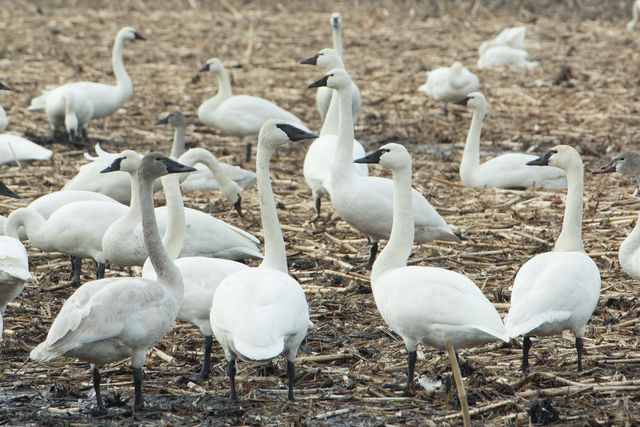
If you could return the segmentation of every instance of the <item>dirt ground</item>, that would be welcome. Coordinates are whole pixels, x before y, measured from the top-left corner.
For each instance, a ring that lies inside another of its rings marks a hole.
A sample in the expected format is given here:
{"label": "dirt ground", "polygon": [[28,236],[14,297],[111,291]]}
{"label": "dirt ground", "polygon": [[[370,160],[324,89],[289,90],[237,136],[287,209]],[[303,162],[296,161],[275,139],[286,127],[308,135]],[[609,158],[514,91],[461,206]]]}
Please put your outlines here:
{"label": "dirt ground", "polygon": [[[616,250],[634,225],[640,206],[631,177],[588,175],[618,152],[637,149],[640,102],[640,30],[626,31],[631,1],[478,1],[474,9],[469,1],[284,2],[175,0],[170,2],[135,0],[119,2],[0,2],[0,80],[16,90],[0,94],[10,120],[9,131],[40,141],[50,132],[45,114],[25,111],[29,101],[43,89],[74,80],[113,82],[110,59],[113,37],[124,24],[135,27],[148,41],[125,44],[125,62],[135,88],[132,98],[115,115],[90,122],[89,148],[60,142],[48,145],[55,153],[53,161],[2,167],[0,179],[25,198],[0,201],[0,213],[6,214],[41,195],[61,188],[75,173],[97,141],[108,152],[132,147],[140,152],[169,150],[172,131],[152,123],[176,107],[188,117],[187,141],[210,150],[223,161],[242,165],[244,142],[197,124],[197,106],[218,90],[213,75],[196,73],[208,58],[219,57],[228,68],[236,94],[262,95],[296,114],[313,129],[321,127],[312,91],[304,87],[324,75],[322,70],[297,63],[331,44],[330,13],[340,11],[344,22],[345,63],[362,93],[363,105],[355,135],[368,152],[391,140],[408,146],[414,157],[414,184],[464,240],[461,244],[416,244],[411,263],[452,269],[473,279],[504,316],[508,308],[510,286],[519,267],[534,255],[551,249],[559,231],[564,207],[564,191],[469,189],[459,184],[458,167],[472,113],[463,107],[451,106],[446,117],[440,105],[416,90],[425,80],[424,71],[459,60],[479,75],[489,106],[482,136],[482,154],[529,150],[541,154],[558,143],[576,146],[585,161],[584,243],[602,273],[602,295],[585,335],[584,372],[576,373],[572,335],[533,340],[530,375],[520,374],[521,341],[505,345],[494,343],[460,352],[473,422],[477,425],[525,425],[531,422],[582,425],[637,425],[640,419],[640,328],[637,284],[620,269]],[[286,365],[279,359],[274,365],[238,362],[238,402],[229,402],[222,350],[214,343],[213,377],[199,385],[186,378],[199,370],[204,338],[194,326],[179,322],[147,357],[143,387],[148,410],[132,414],[133,384],[128,360],[103,368],[103,389],[110,415],[97,419],[90,417],[95,401],[88,365],[65,357],[44,365],[28,361],[29,351],[45,338],[50,324],[75,286],[66,280],[70,267],[66,256],[41,252],[27,245],[34,278],[6,311],[4,340],[0,345],[0,425],[110,424],[141,425],[384,425],[388,424],[433,425],[462,424],[446,354],[426,347],[419,352],[416,376],[442,380],[440,389],[405,397],[401,388],[406,380],[406,351],[400,338],[389,330],[376,310],[365,267],[368,250],[366,239],[337,218],[325,200],[323,218],[312,224],[313,204],[301,172],[306,146],[293,145],[280,150],[272,165],[272,175],[292,273],[305,288],[313,323],[297,359],[296,403],[286,401]],[[528,71],[506,68],[476,70],[477,46],[513,25],[528,25],[528,39],[543,46],[529,53],[542,67]],[[185,203],[212,213],[262,238],[256,189],[244,193],[245,220],[241,220],[215,193],[185,193]],[[95,265],[85,259],[83,281],[94,279]],[[126,271],[108,270],[107,275],[127,275]]]}

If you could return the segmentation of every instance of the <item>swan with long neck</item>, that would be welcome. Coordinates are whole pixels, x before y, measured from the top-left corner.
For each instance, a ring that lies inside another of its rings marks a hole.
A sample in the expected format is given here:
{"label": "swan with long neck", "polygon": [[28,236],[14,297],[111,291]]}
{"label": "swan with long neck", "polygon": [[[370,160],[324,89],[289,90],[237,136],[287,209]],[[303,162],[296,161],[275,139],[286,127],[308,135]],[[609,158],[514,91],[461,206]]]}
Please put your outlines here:
{"label": "swan with long neck", "polygon": [[632,9],[632,19],[627,25],[627,29],[631,31],[632,30],[634,29],[637,24],[639,18],[640,10],[640,0],[636,0],[633,2]]}
{"label": "swan with long neck", "polygon": [[411,253],[414,234],[411,181],[412,177],[411,156],[402,145],[392,143],[355,162],[377,163],[393,172],[393,225],[389,241],[374,264],[371,273],[371,285],[376,305],[382,317],[392,330],[402,337],[408,352],[408,374],[407,389],[414,390],[413,378],[417,347],[419,343],[445,350],[448,342],[456,349],[479,345],[489,341],[498,340],[509,342],[507,332],[497,311],[473,282],[461,274],[440,268],[417,266],[407,266],[407,261]]}
{"label": "swan with long neck", "polygon": [[458,100],[477,89],[479,86],[479,81],[478,77],[463,66],[461,62],[456,61],[449,67],[441,67],[427,72],[427,82],[417,89],[435,100],[443,103],[443,108],[446,114],[447,109],[446,103]]}
{"label": "swan with long neck", "polygon": [[[112,62],[113,72],[116,78],[116,84],[115,86],[92,82],[77,82],[65,84],[63,87],[71,88],[88,99],[94,108],[90,118],[100,118],[111,114],[120,108],[131,96],[133,92],[133,84],[123,64],[123,48],[125,40],[147,40],[131,27],[123,27],[117,34],[114,43],[112,53]],[[48,98],[56,90],[44,92],[42,96],[32,99],[31,104],[28,110],[35,111],[44,111]],[[86,128],[82,128],[83,139],[86,139]]]}
{"label": "swan with long neck", "polygon": [[[261,127],[266,120],[273,118],[288,122],[304,128],[309,131],[295,115],[262,98],[244,95],[233,96],[230,80],[222,63],[218,58],[211,58],[198,72],[210,71],[218,77],[218,91],[217,95],[203,102],[198,109],[198,117],[206,125],[220,130],[223,134],[251,138],[257,136]],[[249,161],[251,153],[251,143],[249,139],[247,145],[246,160]]]}
{"label": "swan with long neck", "polygon": [[227,361],[227,371],[231,387],[231,397],[235,400],[235,361],[238,355],[251,360],[269,360],[283,353],[286,359],[289,382],[289,400],[294,400],[293,387],[295,375],[294,361],[309,324],[309,312],[305,295],[299,283],[288,274],[286,251],[281,229],[278,219],[269,173],[269,163],[276,148],[287,143],[317,137],[301,128],[272,118],[263,124],[259,135],[257,153],[258,192],[265,245],[265,256],[259,267],[237,272],[224,279],[218,286],[214,296],[210,314],[211,327],[216,338],[223,347]]}
{"label": "swan with long neck", "polygon": [[459,172],[462,183],[467,187],[476,188],[489,187],[493,188],[526,189],[535,184],[536,188],[547,189],[566,188],[566,175],[564,171],[558,168],[551,167],[543,168],[530,168],[526,163],[537,158],[537,156],[520,153],[508,153],[493,158],[480,165],[480,142],[482,125],[486,114],[486,100],[483,94],[479,92],[473,92],[453,103],[473,108],[473,115],[466,141]]}
{"label": "swan with long neck", "polygon": [[599,270],[596,264],[585,252],[582,239],[583,193],[583,165],[579,154],[573,147],[559,144],[543,156],[527,164],[535,166],[554,166],[563,169],[567,175],[568,189],[562,229],[552,252],[538,254],[523,265],[516,275],[512,289],[510,310],[504,320],[505,325],[511,339],[524,334],[522,371],[528,370],[528,353],[531,346],[531,336],[546,336],[559,334],[564,330],[569,329],[575,337],[578,371],[582,370],[582,350],[586,324],[590,318],[598,302],[601,283]]}
{"label": "swan with long neck", "polygon": [[[303,173],[306,182],[312,192],[316,214],[314,220],[320,218],[321,200],[322,196],[330,194],[329,188],[332,165],[335,158],[337,140],[339,107],[337,96],[332,96],[333,89],[325,87],[318,87],[318,94],[321,89],[328,93],[330,101],[328,109],[323,116],[324,122],[318,138],[312,142],[307,151],[303,166]],[[301,64],[317,65],[328,70],[336,68],[344,69],[344,65],[341,57],[335,49],[323,49],[311,58],[301,61]],[[363,145],[354,139],[353,150],[353,159],[362,157],[365,153]],[[368,176],[368,168],[366,164],[352,165],[360,176]],[[352,90],[356,86],[352,83]]]}
{"label": "swan with long neck", "polygon": [[[339,118],[337,150],[331,173],[331,202],[338,215],[352,227],[368,236],[371,242],[371,248],[368,266],[372,266],[377,252],[379,239],[389,239],[393,217],[393,183],[390,179],[384,178],[358,175],[351,165],[352,160],[354,133],[351,117],[351,92],[350,77],[346,71],[335,68],[318,81],[307,87],[327,86],[335,89],[339,102]],[[423,196],[412,188],[412,200],[415,228],[415,242],[425,242],[435,240],[460,241],[443,219]]]}
{"label": "swan with long neck", "polygon": [[152,185],[155,179],[166,174],[187,172],[194,169],[180,164],[161,154],[151,153],[143,158],[140,167],[138,188],[145,242],[157,275],[157,280],[138,278],[109,278],[86,283],[77,289],[65,303],[51,326],[47,338],[30,353],[30,359],[39,362],[46,362],[61,356],[75,357],[92,364],[93,382],[97,404],[93,414],[107,413],[101,397],[99,366],[131,357],[135,390],[134,409],[143,408],[142,389],[142,367],[146,358],[146,352],[164,336],[174,322],[183,298],[183,283],[180,273],[167,254],[162,244],[154,213]]}
{"label": "swan with long neck", "polygon": [[[620,246],[618,257],[621,267],[628,275],[634,279],[640,279],[640,220],[638,220],[632,231],[625,239]],[[634,176],[639,184],[640,182],[640,153],[636,152],[624,152],[614,157],[609,164],[593,171],[592,174],[597,174],[617,172]]]}

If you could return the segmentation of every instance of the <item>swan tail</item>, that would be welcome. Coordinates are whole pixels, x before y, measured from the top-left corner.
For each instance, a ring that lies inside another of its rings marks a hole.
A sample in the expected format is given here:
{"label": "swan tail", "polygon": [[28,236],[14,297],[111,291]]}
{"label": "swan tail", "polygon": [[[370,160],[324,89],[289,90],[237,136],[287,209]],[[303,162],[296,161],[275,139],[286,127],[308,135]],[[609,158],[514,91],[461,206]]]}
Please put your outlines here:
{"label": "swan tail", "polygon": [[28,108],[26,109],[29,111],[44,111],[45,108],[46,98],[48,91],[43,91],[41,95],[32,99]]}
{"label": "swan tail", "polygon": [[45,362],[50,361],[56,358],[62,354],[58,351],[56,351],[47,345],[46,341],[40,344],[30,352],[29,358],[36,362]]}
{"label": "swan tail", "polygon": [[244,357],[255,361],[268,360],[274,358],[281,354],[284,350],[284,340],[278,340],[268,345],[260,346],[235,338],[234,341],[234,347]]}
{"label": "swan tail", "polygon": [[539,329],[540,335],[549,335],[544,331],[546,323],[549,327],[548,329],[553,330],[558,329],[553,326],[563,323],[571,316],[571,312],[565,311],[553,311],[539,314],[530,319],[519,322],[515,322],[510,319],[509,315],[504,319],[505,327],[510,338],[515,338],[519,336],[528,334]]}

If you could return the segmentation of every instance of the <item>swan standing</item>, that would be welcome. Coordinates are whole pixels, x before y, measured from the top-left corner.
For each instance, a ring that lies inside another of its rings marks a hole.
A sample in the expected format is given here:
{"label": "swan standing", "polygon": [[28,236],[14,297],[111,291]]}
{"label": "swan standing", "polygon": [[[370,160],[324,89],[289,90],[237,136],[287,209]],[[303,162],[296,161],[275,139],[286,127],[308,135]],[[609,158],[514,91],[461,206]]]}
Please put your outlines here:
{"label": "swan standing", "polygon": [[[308,131],[299,118],[271,102],[259,97],[240,95],[233,96],[230,81],[222,62],[216,58],[211,58],[198,72],[210,71],[217,76],[219,86],[217,95],[203,102],[198,109],[198,118],[208,126],[219,129],[223,134],[249,138],[257,136],[264,122],[272,118],[279,119],[302,127]],[[249,139],[247,142],[246,161],[249,161],[251,154],[251,143]]]}
{"label": "swan standing", "polygon": [[586,324],[590,318],[598,302],[601,284],[600,274],[597,265],[585,252],[582,240],[583,192],[583,165],[579,154],[574,148],[560,144],[541,157],[528,163],[528,165],[559,167],[566,172],[568,183],[567,198],[562,229],[552,252],[538,254],[523,265],[516,275],[512,289],[510,310],[504,320],[505,325],[511,339],[524,334],[522,372],[528,369],[528,353],[531,346],[530,336],[546,336],[558,334],[569,328],[575,337],[578,371],[582,370],[581,356]]}
{"label": "swan standing", "polygon": [[138,188],[141,205],[145,243],[158,277],[156,281],[140,278],[109,278],[86,283],[77,289],[65,303],[51,326],[47,338],[30,353],[30,358],[37,362],[46,362],[61,356],[75,357],[92,364],[94,387],[97,405],[93,414],[107,413],[101,397],[99,366],[131,357],[135,392],[134,409],[143,408],[142,390],[141,386],[143,376],[142,367],[146,358],[146,352],[164,336],[174,322],[183,297],[183,285],[180,273],[168,256],[162,244],[154,214],[152,184],[155,179],[165,174],[186,172],[194,169],[180,164],[159,153],[150,153],[143,158],[139,173],[140,179]]}
{"label": "swan standing", "polygon": [[[331,96],[332,89],[325,87],[318,87],[318,94],[322,88],[329,93],[330,105],[323,115],[324,121],[319,137],[311,143],[306,154],[303,167],[303,173],[306,182],[312,191],[316,213],[314,221],[320,217],[321,196],[331,194],[329,189],[332,166],[335,159],[338,127],[338,103],[337,96]],[[335,49],[323,49],[311,58],[301,61],[301,64],[317,65],[328,70],[336,68],[344,69],[344,65],[341,57]],[[365,153],[363,145],[354,139],[353,150],[353,159],[362,157]],[[368,176],[368,166],[364,164],[352,165],[360,176]],[[352,89],[356,86],[352,83]]]}
{"label": "swan standing", "polygon": [[71,85],[64,85],[53,90],[47,93],[44,110],[49,120],[52,131],[52,135],[49,140],[56,141],[56,130],[61,127],[66,131],[68,139],[72,142],[76,141],[78,129],[80,129],[82,134],[82,142],[86,143],[86,137],[88,124],[93,114],[93,105],[91,101],[83,92]]}
{"label": "swan standing", "polygon": [[237,272],[224,279],[215,291],[210,315],[211,327],[216,338],[223,347],[227,361],[227,373],[230,380],[231,398],[235,400],[235,360],[238,355],[251,360],[269,360],[283,353],[286,359],[289,384],[288,399],[294,400],[293,387],[295,376],[294,362],[300,345],[305,336],[310,322],[306,297],[299,283],[288,275],[286,251],[274,201],[269,172],[269,163],[275,149],[288,142],[308,139],[317,137],[301,128],[272,119],[265,122],[260,131],[256,158],[261,216],[265,239],[265,257],[259,267]]}
{"label": "swan standing", "polygon": [[[337,150],[331,173],[331,202],[338,215],[352,227],[368,236],[371,242],[371,248],[368,267],[372,267],[378,248],[378,240],[389,238],[391,232],[393,212],[393,182],[385,178],[358,175],[352,166],[353,140],[353,127],[351,117],[351,80],[346,70],[334,69],[319,80],[307,87],[326,86],[335,89],[339,102],[339,120]],[[414,213],[415,233],[415,242],[423,242],[437,240],[460,241],[442,218],[421,194],[412,188],[412,204]]]}
{"label": "swan standing", "polygon": [[[3,324],[3,320],[2,315],[5,311],[9,302],[16,298],[23,290],[25,282],[31,278],[31,274],[29,273],[28,258],[25,248],[18,239],[6,236],[0,236],[0,341],[2,340]],[[5,184],[0,181],[0,195],[16,198],[21,197],[9,189]]]}
{"label": "swan standing", "polygon": [[[324,67],[328,70],[335,68],[344,68],[343,59],[342,28],[342,19],[340,13],[333,13],[330,20],[330,24],[332,28],[333,38],[333,49],[340,60],[340,64],[336,64],[332,66]],[[325,87],[318,87],[316,94],[316,103],[322,122],[326,121],[326,119],[330,104],[332,101],[332,90]],[[352,111],[353,125],[357,124],[358,115],[362,105],[362,101],[360,91],[356,84],[352,81]]]}
{"label": "swan standing", "polygon": [[537,158],[537,156],[519,153],[508,153],[493,158],[481,165],[479,157],[481,129],[486,112],[486,98],[479,92],[473,92],[453,103],[471,107],[474,111],[463,154],[459,172],[462,183],[468,187],[474,188],[485,187],[519,189],[526,189],[535,184],[537,188],[544,189],[566,188],[566,175],[564,171],[558,168],[551,167],[543,168],[530,168],[526,163]]}
{"label": "swan standing", "polygon": [[[620,245],[618,259],[623,270],[634,279],[640,279],[640,219],[631,232]],[[625,152],[614,157],[609,164],[591,172],[596,174],[616,172],[633,175],[640,184],[640,153],[636,152]]]}
{"label": "swan standing", "polygon": [[463,66],[461,62],[456,61],[449,67],[441,67],[427,72],[427,82],[417,89],[434,100],[442,102],[445,115],[447,112],[447,108],[446,103],[458,100],[470,93],[476,90],[479,86],[479,81],[478,77]]}
{"label": "swan standing", "polygon": [[[120,108],[131,96],[133,92],[133,85],[131,80],[124,67],[123,60],[123,45],[126,40],[147,40],[131,27],[123,27],[117,34],[114,43],[112,53],[112,62],[113,72],[116,78],[117,84],[115,86],[92,82],[79,82],[69,83],[61,87],[71,88],[78,93],[87,98],[93,107],[93,111],[90,118],[100,118],[111,114]],[[39,97],[32,99],[31,104],[28,110],[33,111],[44,111],[46,107],[48,97],[56,90],[51,91],[46,91]],[[82,128],[83,140],[86,140],[86,128]],[[55,134],[51,136],[55,139]]]}

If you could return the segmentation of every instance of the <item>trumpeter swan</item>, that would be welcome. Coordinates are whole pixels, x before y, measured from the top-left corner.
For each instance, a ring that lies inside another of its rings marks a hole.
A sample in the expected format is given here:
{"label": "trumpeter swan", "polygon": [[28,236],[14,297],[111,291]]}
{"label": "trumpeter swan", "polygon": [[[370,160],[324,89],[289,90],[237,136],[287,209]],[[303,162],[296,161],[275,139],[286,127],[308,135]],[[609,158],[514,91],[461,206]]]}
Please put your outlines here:
{"label": "trumpeter swan", "polygon": [[[230,81],[222,62],[216,58],[211,58],[198,72],[210,71],[217,76],[219,86],[217,95],[203,102],[198,109],[198,117],[205,125],[219,129],[224,134],[242,137],[253,137],[257,136],[263,123],[268,119],[275,118],[303,127],[308,131],[299,118],[271,102],[259,97],[240,95],[233,96]],[[251,143],[248,139],[247,146],[246,161],[249,161],[251,153]]]}
{"label": "trumpeter swan", "polygon": [[427,82],[417,89],[435,100],[443,103],[443,108],[446,114],[447,108],[446,103],[458,100],[470,93],[479,88],[479,80],[477,76],[471,72],[459,62],[455,61],[450,67],[441,67],[427,72]]}
{"label": "trumpeter swan", "polygon": [[61,128],[65,130],[69,141],[76,141],[78,130],[80,128],[82,135],[82,143],[86,142],[87,128],[90,120],[93,114],[93,105],[90,99],[85,94],[85,93],[72,85],[63,85],[47,93],[45,104],[45,112],[49,120],[52,130],[52,134],[49,140],[55,142],[57,129]]}
{"label": "trumpeter swan", "polygon": [[531,168],[525,164],[538,156],[519,153],[508,153],[493,158],[480,165],[480,142],[481,130],[486,111],[486,98],[479,92],[473,92],[453,103],[471,107],[473,111],[473,116],[467,137],[459,172],[462,183],[466,186],[472,188],[485,187],[523,189],[528,188],[535,184],[537,188],[544,189],[566,188],[566,175],[564,171],[558,168],[551,167],[543,168]]}
{"label": "trumpeter swan", "polygon": [[300,345],[306,334],[309,323],[308,306],[304,292],[298,282],[288,275],[286,251],[280,225],[278,220],[269,173],[269,163],[275,149],[288,142],[308,139],[317,137],[301,128],[275,119],[265,121],[259,134],[256,163],[261,216],[265,239],[265,256],[260,266],[234,273],[223,280],[216,289],[211,309],[210,321],[214,335],[223,348],[227,361],[227,373],[230,380],[231,398],[235,400],[235,360],[238,355],[251,360],[269,360],[283,353],[286,359],[289,382],[288,399],[294,400],[293,387],[295,376],[294,362]]}
{"label": "trumpeter swan", "polygon": [[530,69],[539,66],[539,62],[535,61],[527,61],[528,53],[526,50],[518,49],[501,45],[488,48],[480,57],[477,63],[477,67],[480,69],[509,65],[521,68]]}
{"label": "trumpeter swan", "polygon": [[[640,221],[637,221],[635,226],[631,232],[620,246],[618,258],[622,269],[630,276],[634,279],[640,279]],[[633,175],[640,184],[640,153],[636,152],[625,152],[614,157],[609,164],[591,172],[595,174],[617,172],[625,174]]]}
{"label": "trumpeter swan", "polygon": [[180,164],[159,153],[150,153],[143,158],[139,173],[139,191],[145,240],[150,257],[158,276],[156,281],[142,278],[109,278],[86,283],[78,288],[65,303],[52,325],[45,341],[36,347],[30,354],[31,359],[38,362],[46,362],[61,356],[75,357],[92,364],[93,380],[97,406],[93,412],[97,415],[107,413],[101,397],[99,366],[131,357],[135,390],[134,409],[143,408],[142,390],[141,386],[143,376],[142,367],[146,358],[146,352],[162,338],[174,322],[183,297],[183,283],[180,273],[168,256],[162,244],[154,213],[152,184],[155,179],[166,174],[186,172],[194,169]]}
{"label": "trumpeter swan", "polygon": [[[371,267],[378,249],[378,240],[388,239],[391,232],[393,209],[393,183],[390,179],[358,175],[351,166],[353,149],[353,127],[351,119],[351,88],[349,75],[345,70],[334,69],[318,81],[307,87],[327,86],[336,90],[339,102],[339,125],[336,155],[331,173],[331,202],[338,215],[352,227],[368,236],[371,242],[371,248],[368,266]],[[413,188],[412,193],[415,228],[415,242],[423,242],[437,240],[460,241],[442,218],[422,195]]]}
{"label": "trumpeter swan", "polygon": [[526,26],[522,26],[520,27],[516,27],[506,28],[494,39],[482,43],[478,50],[478,54],[481,56],[490,48],[498,46],[505,46],[516,49],[525,50],[531,48],[540,48],[540,44],[535,43],[531,44],[525,42],[526,32]]}
{"label": "trumpeter swan", "polygon": [[[318,87],[318,94],[321,88],[329,92],[330,104],[327,111],[323,115],[324,121],[319,137],[310,144],[303,165],[303,173],[306,182],[312,191],[316,213],[314,220],[320,218],[321,196],[330,194],[329,188],[330,184],[331,171],[336,151],[338,124],[338,104],[337,97],[331,97],[332,89],[325,87]],[[344,69],[342,58],[335,49],[323,49],[311,58],[301,61],[301,64],[317,65],[328,70],[336,68]],[[364,156],[365,152],[361,143],[354,139],[353,154],[354,159]],[[368,176],[368,166],[364,164],[352,165],[359,175]]]}
{"label": "trumpeter swan", "polygon": [[560,144],[541,157],[527,164],[538,166],[555,166],[564,170],[567,175],[568,187],[566,204],[562,229],[552,252],[538,254],[523,265],[516,275],[512,289],[510,310],[504,320],[505,325],[511,339],[524,334],[522,371],[528,370],[528,353],[531,346],[530,336],[546,336],[558,334],[569,328],[575,337],[578,371],[583,370],[581,357],[585,327],[595,308],[599,298],[601,282],[600,275],[597,265],[585,252],[582,240],[583,192],[583,165],[579,154],[574,148]]}
{"label": "trumpeter swan", "polygon": [[[475,284],[465,276],[445,269],[419,266],[406,266],[412,249],[414,229],[413,221],[411,156],[402,145],[392,143],[384,146],[379,150],[355,162],[378,163],[393,172],[393,225],[390,240],[374,264],[371,274],[371,285],[376,305],[382,317],[392,330],[402,337],[408,352],[408,371],[407,390],[414,390],[413,377],[417,353],[417,345],[421,343],[440,349],[447,349],[454,372],[462,407],[466,407],[466,398],[460,390],[463,386],[456,360],[454,350],[478,345],[495,340],[510,341],[500,315]],[[465,419],[465,425],[471,424]]]}
{"label": "trumpeter swan", "polygon": [[[114,43],[112,53],[112,65],[114,74],[117,82],[115,86],[92,82],[77,82],[65,84],[63,87],[69,87],[83,95],[89,100],[93,107],[93,111],[90,118],[100,118],[111,114],[120,108],[131,96],[133,92],[133,85],[131,80],[124,67],[123,60],[123,45],[126,40],[146,40],[134,28],[128,27],[123,27],[117,34]],[[35,111],[44,111],[47,101],[48,96],[56,90],[51,91],[44,91],[42,95],[36,98],[32,99],[31,104],[28,110]],[[83,139],[86,139],[86,128],[83,128]]]}

